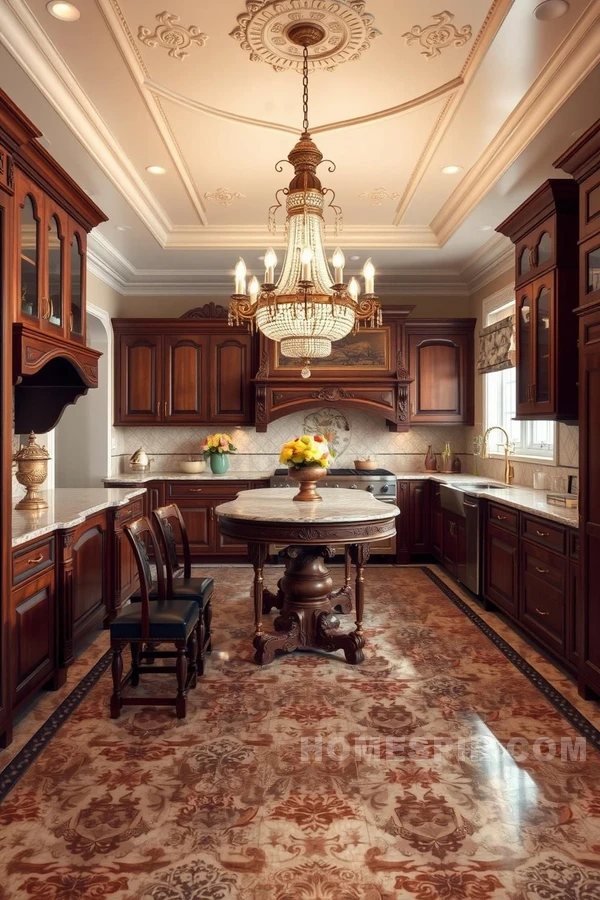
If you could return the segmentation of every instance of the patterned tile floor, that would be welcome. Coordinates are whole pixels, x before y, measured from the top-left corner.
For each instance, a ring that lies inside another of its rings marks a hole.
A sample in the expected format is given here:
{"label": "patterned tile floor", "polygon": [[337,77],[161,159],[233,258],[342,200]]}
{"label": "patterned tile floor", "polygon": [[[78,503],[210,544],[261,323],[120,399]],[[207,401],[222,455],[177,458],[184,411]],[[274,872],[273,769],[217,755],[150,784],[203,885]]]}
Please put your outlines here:
{"label": "patterned tile floor", "polygon": [[[367,643],[365,663],[354,669],[335,657],[297,652],[262,670],[252,663],[249,571],[245,568],[215,568],[215,652],[197,689],[191,693],[187,720],[177,722],[171,710],[127,707],[118,721],[108,719],[109,674],[99,680],[0,806],[0,898],[169,900],[390,900],[395,897],[422,900],[600,900],[600,757],[588,741],[585,759],[572,756],[579,734],[548,700],[420,568],[370,568],[367,581]],[[500,621],[466,596],[462,598],[598,727],[598,706],[580,701],[571,681]],[[15,744],[0,756],[0,765],[6,765],[64,697],[45,693],[15,729]],[[108,637],[102,634],[79,660],[65,692],[104,654]],[[147,690],[157,678],[163,689],[168,676],[148,676],[136,691]],[[435,572],[460,596],[462,592],[436,568]]]}

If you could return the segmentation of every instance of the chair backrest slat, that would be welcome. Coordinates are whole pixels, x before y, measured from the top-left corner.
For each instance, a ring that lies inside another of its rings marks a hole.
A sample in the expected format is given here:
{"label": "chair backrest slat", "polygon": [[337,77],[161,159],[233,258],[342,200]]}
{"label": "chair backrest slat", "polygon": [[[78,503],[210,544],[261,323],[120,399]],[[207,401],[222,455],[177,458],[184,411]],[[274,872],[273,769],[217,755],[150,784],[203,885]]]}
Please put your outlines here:
{"label": "chair backrest slat", "polygon": [[165,559],[167,570],[167,593],[171,595],[174,575],[181,569],[177,554],[177,536],[180,537],[183,553],[183,573],[185,578],[191,577],[191,557],[188,534],[180,509],[175,503],[152,510]]}
{"label": "chair backrest slat", "polygon": [[146,640],[149,636],[149,596],[153,586],[151,566],[146,541],[148,540],[156,562],[156,579],[157,599],[164,602],[167,596],[164,573],[164,566],[160,550],[149,519],[143,516],[130,523],[123,526],[127,538],[130,543],[139,574],[141,601],[141,638]]}

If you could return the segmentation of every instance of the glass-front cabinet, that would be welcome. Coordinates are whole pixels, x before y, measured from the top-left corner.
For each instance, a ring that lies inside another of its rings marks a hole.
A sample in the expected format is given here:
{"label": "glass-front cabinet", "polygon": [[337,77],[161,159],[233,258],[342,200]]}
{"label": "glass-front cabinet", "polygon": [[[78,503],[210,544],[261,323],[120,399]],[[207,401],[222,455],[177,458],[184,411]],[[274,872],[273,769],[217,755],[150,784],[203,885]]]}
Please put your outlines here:
{"label": "glass-front cabinet", "polygon": [[[516,419],[574,422],[578,419],[577,334],[577,321],[573,311],[578,303],[578,258],[577,233],[579,204],[577,184],[569,179],[552,179],[546,182],[496,229],[510,238],[515,246],[516,315],[516,376],[517,388]],[[594,267],[600,266],[600,241],[596,241],[597,256],[591,246],[589,270],[592,279]]]}
{"label": "glass-front cabinet", "polygon": [[24,176],[20,174],[17,189],[19,222],[18,233],[20,262],[19,272],[17,320],[29,326],[81,343],[85,343],[85,307],[86,233],[70,216]]}

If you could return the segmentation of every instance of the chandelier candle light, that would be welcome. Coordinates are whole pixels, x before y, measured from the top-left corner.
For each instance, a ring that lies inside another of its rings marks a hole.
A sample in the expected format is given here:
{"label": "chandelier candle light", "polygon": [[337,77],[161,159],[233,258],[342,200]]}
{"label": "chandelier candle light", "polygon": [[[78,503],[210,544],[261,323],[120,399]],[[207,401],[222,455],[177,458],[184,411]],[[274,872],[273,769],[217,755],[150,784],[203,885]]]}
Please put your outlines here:
{"label": "chandelier candle light", "polygon": [[[354,332],[363,324],[374,326],[381,324],[381,307],[374,290],[375,269],[370,258],[364,265],[365,293],[359,302],[360,289],[356,278],[344,283],[345,254],[337,247],[332,259],[335,274],[332,279],[324,247],[324,210],[326,194],[332,195],[328,206],[335,211],[337,227],[341,219],[341,208],[335,204],[335,194],[331,189],[323,188],[315,171],[324,159],[308,131],[308,48],[324,38],[324,30],[314,22],[298,22],[288,30],[287,37],[303,49],[303,133],[287,158],[295,173],[288,187],[277,192],[275,205],[270,208],[270,227],[273,232],[275,211],[281,207],[279,193],[286,197],[286,223],[287,245],[279,280],[275,282],[276,253],[271,247],[265,253],[265,280],[261,286],[255,276],[246,285],[247,269],[241,257],[235,268],[235,289],[229,311],[229,325],[247,323],[252,331],[257,328],[267,337],[280,343],[281,355],[303,362],[302,377],[310,377],[309,360],[330,356],[332,343]],[[335,171],[335,165],[330,163],[329,172]],[[275,171],[282,172],[279,162]]]}

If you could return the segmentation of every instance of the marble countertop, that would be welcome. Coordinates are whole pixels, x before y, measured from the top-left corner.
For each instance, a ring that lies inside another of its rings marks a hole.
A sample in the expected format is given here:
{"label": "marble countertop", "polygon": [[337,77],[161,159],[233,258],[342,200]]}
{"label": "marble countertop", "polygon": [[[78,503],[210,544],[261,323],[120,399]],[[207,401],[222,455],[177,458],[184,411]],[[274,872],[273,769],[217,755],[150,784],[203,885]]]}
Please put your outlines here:
{"label": "marble countertop", "polygon": [[[430,479],[439,483],[460,485],[465,487],[465,492],[472,496],[493,500],[505,505],[576,528],[579,528],[578,508],[566,508],[549,504],[546,499],[547,490],[539,490],[517,485],[501,485],[497,488],[489,490],[478,490],[476,484],[500,484],[493,479],[465,474],[454,474],[424,473],[421,477]],[[398,475],[398,480],[404,476]]]}
{"label": "marble countertop", "polygon": [[224,480],[245,481],[267,480],[273,475],[273,471],[260,472],[252,471],[228,471],[224,474],[216,475],[208,467],[201,473],[190,474],[179,471],[173,472],[151,472],[141,473],[129,472],[113,476],[107,476],[103,478],[104,484],[108,486],[116,484],[142,484],[153,481],[186,481],[209,480],[220,481]]}
{"label": "marble countertop", "polygon": [[[537,491],[520,485],[510,485],[491,490],[479,490],[474,486],[469,488],[468,493],[482,498],[495,499],[503,504],[528,512],[577,528],[579,523],[577,509],[569,509],[549,504],[546,500],[546,491]],[[204,472],[196,474],[188,474],[180,472],[164,473],[127,473],[105,478],[104,483],[108,486],[116,484],[143,484],[150,481],[191,481],[206,480],[253,481],[269,479],[274,472],[255,472],[257,470],[229,471],[223,475],[214,475],[208,467]],[[397,480],[407,481],[414,480],[431,480],[441,483],[468,483],[472,485],[479,483],[496,483],[494,479],[466,474],[448,474],[424,472],[395,472]]]}
{"label": "marble countertop", "polygon": [[224,516],[237,519],[271,522],[314,523],[347,523],[386,519],[400,514],[399,508],[392,503],[384,503],[371,496],[368,492],[339,488],[334,491],[325,492],[323,500],[314,502],[296,502],[292,499],[299,491],[295,488],[264,488],[240,492],[236,499],[217,506],[214,511],[218,517]]}
{"label": "marble countertop", "polygon": [[126,505],[133,499],[146,493],[146,488],[124,489],[88,488],[61,488],[40,493],[49,503],[48,509],[37,511],[22,511],[13,509],[12,520],[12,548],[54,531],[70,528],[82,523],[90,516],[105,509],[120,507]]}

